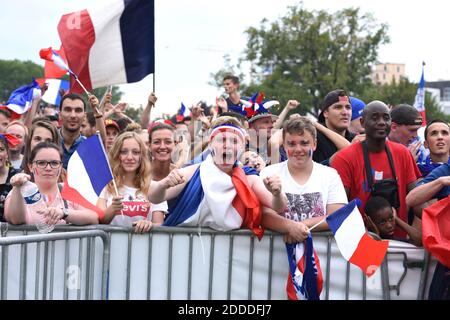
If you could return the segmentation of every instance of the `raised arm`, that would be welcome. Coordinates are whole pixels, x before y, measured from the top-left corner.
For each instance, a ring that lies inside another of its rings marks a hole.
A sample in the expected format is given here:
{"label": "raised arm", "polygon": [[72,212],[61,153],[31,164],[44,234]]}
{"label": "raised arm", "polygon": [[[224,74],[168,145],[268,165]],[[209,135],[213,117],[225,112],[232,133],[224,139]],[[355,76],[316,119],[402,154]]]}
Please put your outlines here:
{"label": "raised arm", "polygon": [[153,92],[149,95],[147,104],[141,116],[141,127],[144,129],[148,128],[148,125],[150,121],[151,117],[151,111],[154,106],[155,108],[155,106],[157,99],[156,95]]}
{"label": "raised arm", "polygon": [[329,129],[318,122],[314,122],[314,127],[315,125],[316,129],[322,133],[335,144],[335,145],[339,151],[340,150],[350,145],[350,142],[344,137],[337,133]]}
{"label": "raised arm", "polygon": [[276,122],[275,121],[274,129],[278,129],[282,128],[283,123],[287,116],[290,111],[293,110],[299,106],[300,104],[301,103],[296,100],[289,100],[285,107],[279,115],[279,116]]}
{"label": "raised arm", "polygon": [[260,201],[262,205],[270,208],[274,210],[278,213],[282,213],[286,211],[287,207],[287,197],[282,191],[281,183],[281,179],[277,176],[265,177],[263,181],[259,176],[249,176],[247,177],[251,185],[253,190]]}
{"label": "raised arm", "polygon": [[171,171],[167,177],[157,182],[153,180],[150,185],[148,197],[151,203],[160,203],[167,200],[172,199],[178,196],[186,185],[192,176],[198,166],[199,165],[194,165],[181,169],[175,169]]}

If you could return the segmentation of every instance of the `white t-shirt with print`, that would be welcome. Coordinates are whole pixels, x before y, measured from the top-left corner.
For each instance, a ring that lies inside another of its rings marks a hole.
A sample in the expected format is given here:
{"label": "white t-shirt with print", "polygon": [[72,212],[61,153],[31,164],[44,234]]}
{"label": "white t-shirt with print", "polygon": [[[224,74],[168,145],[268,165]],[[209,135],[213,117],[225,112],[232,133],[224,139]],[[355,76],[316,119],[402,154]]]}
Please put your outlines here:
{"label": "white t-shirt with print", "polygon": [[296,182],[290,173],[288,167],[288,160],[280,163],[269,166],[263,169],[259,175],[263,178],[274,175],[278,175],[282,182],[282,189],[286,194],[288,201],[288,212],[284,213],[287,218],[297,221],[302,221],[307,219],[326,215],[326,206],[330,204],[348,204],[346,193],[340,177],[335,169],[313,162],[313,169],[311,175],[306,183],[302,185]]}
{"label": "white t-shirt with print", "polygon": [[[145,219],[152,221],[152,213],[158,211],[167,212],[168,210],[167,202],[163,202],[158,204],[151,204],[148,200],[147,196],[145,195],[136,188],[125,186],[118,188],[119,194],[123,196],[123,201],[124,207],[123,211],[124,215],[116,215],[110,223],[112,225],[126,227],[132,226],[132,222]],[[100,195],[99,198],[106,200],[106,206],[110,206],[115,195],[110,193],[105,186]]]}

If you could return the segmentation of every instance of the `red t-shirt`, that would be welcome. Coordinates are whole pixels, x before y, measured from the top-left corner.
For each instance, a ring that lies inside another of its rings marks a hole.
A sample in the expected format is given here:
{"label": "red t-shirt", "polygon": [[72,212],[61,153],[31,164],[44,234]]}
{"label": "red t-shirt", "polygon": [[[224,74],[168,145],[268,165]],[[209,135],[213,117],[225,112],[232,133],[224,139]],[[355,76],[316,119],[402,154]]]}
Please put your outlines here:
{"label": "red t-shirt", "polygon": [[[359,211],[363,212],[370,194],[366,180],[366,176],[362,146],[362,143],[355,143],[338,152],[332,161],[331,166],[337,170],[342,180],[344,187],[349,189],[349,201],[359,197],[362,203]],[[398,183],[398,187],[400,206],[398,213],[398,217],[407,222],[408,218],[406,202],[407,185],[417,180],[421,175],[419,170],[409,150],[404,146],[395,142],[387,141],[387,143],[392,155]],[[370,163],[371,163],[373,179],[378,180],[393,178],[392,171],[385,150],[378,153],[369,153]],[[405,238],[406,232],[397,227],[394,233],[394,237]]]}

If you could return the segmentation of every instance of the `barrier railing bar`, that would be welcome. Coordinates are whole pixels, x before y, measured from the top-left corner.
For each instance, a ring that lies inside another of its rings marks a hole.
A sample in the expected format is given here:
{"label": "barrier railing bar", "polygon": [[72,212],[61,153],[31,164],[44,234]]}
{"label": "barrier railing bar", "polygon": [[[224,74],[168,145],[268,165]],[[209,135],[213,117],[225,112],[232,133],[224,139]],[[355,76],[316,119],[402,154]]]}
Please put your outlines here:
{"label": "barrier railing bar", "polygon": [[131,268],[132,248],[132,244],[133,234],[129,232],[127,240],[128,241],[127,246],[127,259],[126,274],[127,274],[126,281],[126,300],[129,300],[130,298],[130,292],[131,272]]}
{"label": "barrier railing bar", "polygon": [[95,238],[89,238],[89,239],[91,243],[92,252],[91,253],[91,262],[92,260],[90,271],[90,279],[92,279],[89,284],[89,295],[91,300],[93,300],[94,296],[93,290],[94,288],[95,277],[94,273],[95,261],[95,250],[96,252]]}
{"label": "barrier railing bar", "polygon": [[249,274],[248,293],[248,300],[252,300],[252,294],[253,276],[253,264],[254,246],[254,236],[252,235],[250,239],[250,249],[249,256],[250,254],[249,261]]}
{"label": "barrier railing bar", "polygon": [[330,276],[331,270],[330,272],[331,264],[331,243],[332,239],[329,235],[327,238],[327,248],[326,273],[326,280],[325,285],[326,291],[325,296],[325,300],[329,300],[330,282]]}
{"label": "barrier railing bar", "polygon": [[273,247],[274,239],[273,235],[270,235],[269,238],[269,256],[268,275],[268,288],[267,299],[270,300],[271,298],[272,284],[273,264]]}
{"label": "barrier railing bar", "polygon": [[[81,280],[84,269],[83,266],[82,252],[83,246],[83,239],[81,239],[79,240],[78,255],[78,267],[80,280]],[[77,300],[81,300],[81,281],[78,283],[79,287],[77,289]]]}
{"label": "barrier railing bar", "polygon": [[362,278],[362,292],[363,300],[367,300],[367,278],[364,272],[361,272]]}
{"label": "barrier railing bar", "polygon": [[54,281],[55,257],[55,241],[51,241],[53,242],[50,242],[51,251],[50,260],[50,282],[49,299],[52,300],[53,300],[53,295]]}
{"label": "barrier railing bar", "polygon": [[193,244],[193,236],[191,233],[189,236],[189,252],[188,271],[188,277],[187,296],[187,300],[190,300],[191,298],[191,291],[192,273],[192,262]]}
{"label": "barrier railing bar", "polygon": [[349,300],[349,292],[350,288],[349,284],[350,280],[350,264],[348,261],[346,264],[346,273],[345,278],[346,282],[345,287],[345,300]]}
{"label": "barrier railing bar", "polygon": [[66,300],[68,299],[68,279],[67,275],[69,259],[69,251],[70,249],[69,244],[69,240],[66,239],[65,242],[65,250],[64,267],[63,278],[64,288],[63,299]]}
{"label": "barrier railing bar", "polygon": [[43,258],[44,256],[43,273],[43,287],[42,294],[43,300],[47,300],[47,292],[48,272],[48,264],[44,262],[48,261],[49,251],[48,244],[50,243],[46,241],[45,243],[44,241],[44,253]]}
{"label": "barrier railing bar", "polygon": [[91,266],[91,254],[90,256],[91,250],[91,243],[90,239],[92,238],[86,238],[86,279],[84,291],[85,291],[84,298],[85,300],[89,300],[90,299],[89,292],[89,286],[92,281],[91,278],[91,272],[90,274]]}
{"label": "barrier railing bar", "polygon": [[208,299],[211,300],[212,296],[213,277],[214,271],[214,264],[215,239],[215,235],[211,233],[211,237],[210,256],[209,274],[208,285]]}
{"label": "barrier railing bar", "polygon": [[8,284],[7,280],[8,268],[8,254],[9,248],[8,246],[4,246],[3,248],[2,246],[2,264],[1,283],[2,286],[0,291],[1,293],[1,297],[0,295],[1,300],[3,300],[7,299],[7,288]]}
{"label": "barrier railing bar", "polygon": [[227,300],[230,300],[231,295],[231,291],[232,273],[232,262],[233,252],[234,246],[233,248],[234,242],[234,236],[232,233],[229,238],[230,238],[229,256],[228,259],[228,272],[227,295]]}
{"label": "barrier railing bar", "polygon": [[168,255],[169,253],[168,260],[169,258],[168,265],[168,279],[167,296],[167,300],[171,300],[171,284],[172,264],[173,246],[173,234],[169,234],[169,250]]}
{"label": "barrier railing bar", "polygon": [[[40,277],[40,261],[41,243],[43,242],[37,242],[36,245],[36,262],[35,281],[35,300],[37,300],[39,299],[39,295]],[[26,236],[29,237],[31,236]]]}
{"label": "barrier railing bar", "polygon": [[151,292],[151,282],[152,256],[152,245],[153,233],[150,233],[149,238],[148,260],[148,264],[147,283],[147,300],[150,300]]}
{"label": "barrier railing bar", "polygon": [[26,276],[27,256],[26,258],[27,252],[27,245],[25,244],[21,244],[21,248],[20,250],[21,254],[20,261],[20,269],[19,290],[19,299],[21,300],[25,300],[26,294]]}
{"label": "barrier railing bar", "polygon": [[424,260],[424,264],[421,273],[418,294],[417,299],[420,300],[424,300],[425,296],[426,285],[428,280],[428,271],[430,263],[430,253],[427,251],[425,251]]}

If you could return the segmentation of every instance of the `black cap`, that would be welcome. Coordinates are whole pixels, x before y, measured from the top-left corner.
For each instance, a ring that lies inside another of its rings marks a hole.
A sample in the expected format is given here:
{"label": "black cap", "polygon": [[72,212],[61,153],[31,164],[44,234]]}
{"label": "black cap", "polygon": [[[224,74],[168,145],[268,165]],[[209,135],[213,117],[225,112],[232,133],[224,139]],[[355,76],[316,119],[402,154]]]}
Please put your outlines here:
{"label": "black cap", "polygon": [[323,114],[324,111],[330,106],[340,101],[340,97],[347,97],[348,100],[350,98],[349,97],[345,90],[339,89],[337,89],[330,92],[326,95],[324,99],[321,107],[321,111],[318,118],[318,122],[324,123],[325,122],[325,118]]}
{"label": "black cap", "polygon": [[401,104],[396,106],[392,109],[390,113],[391,117],[391,121],[399,125],[422,125],[423,121],[422,117],[417,109],[407,104]]}

